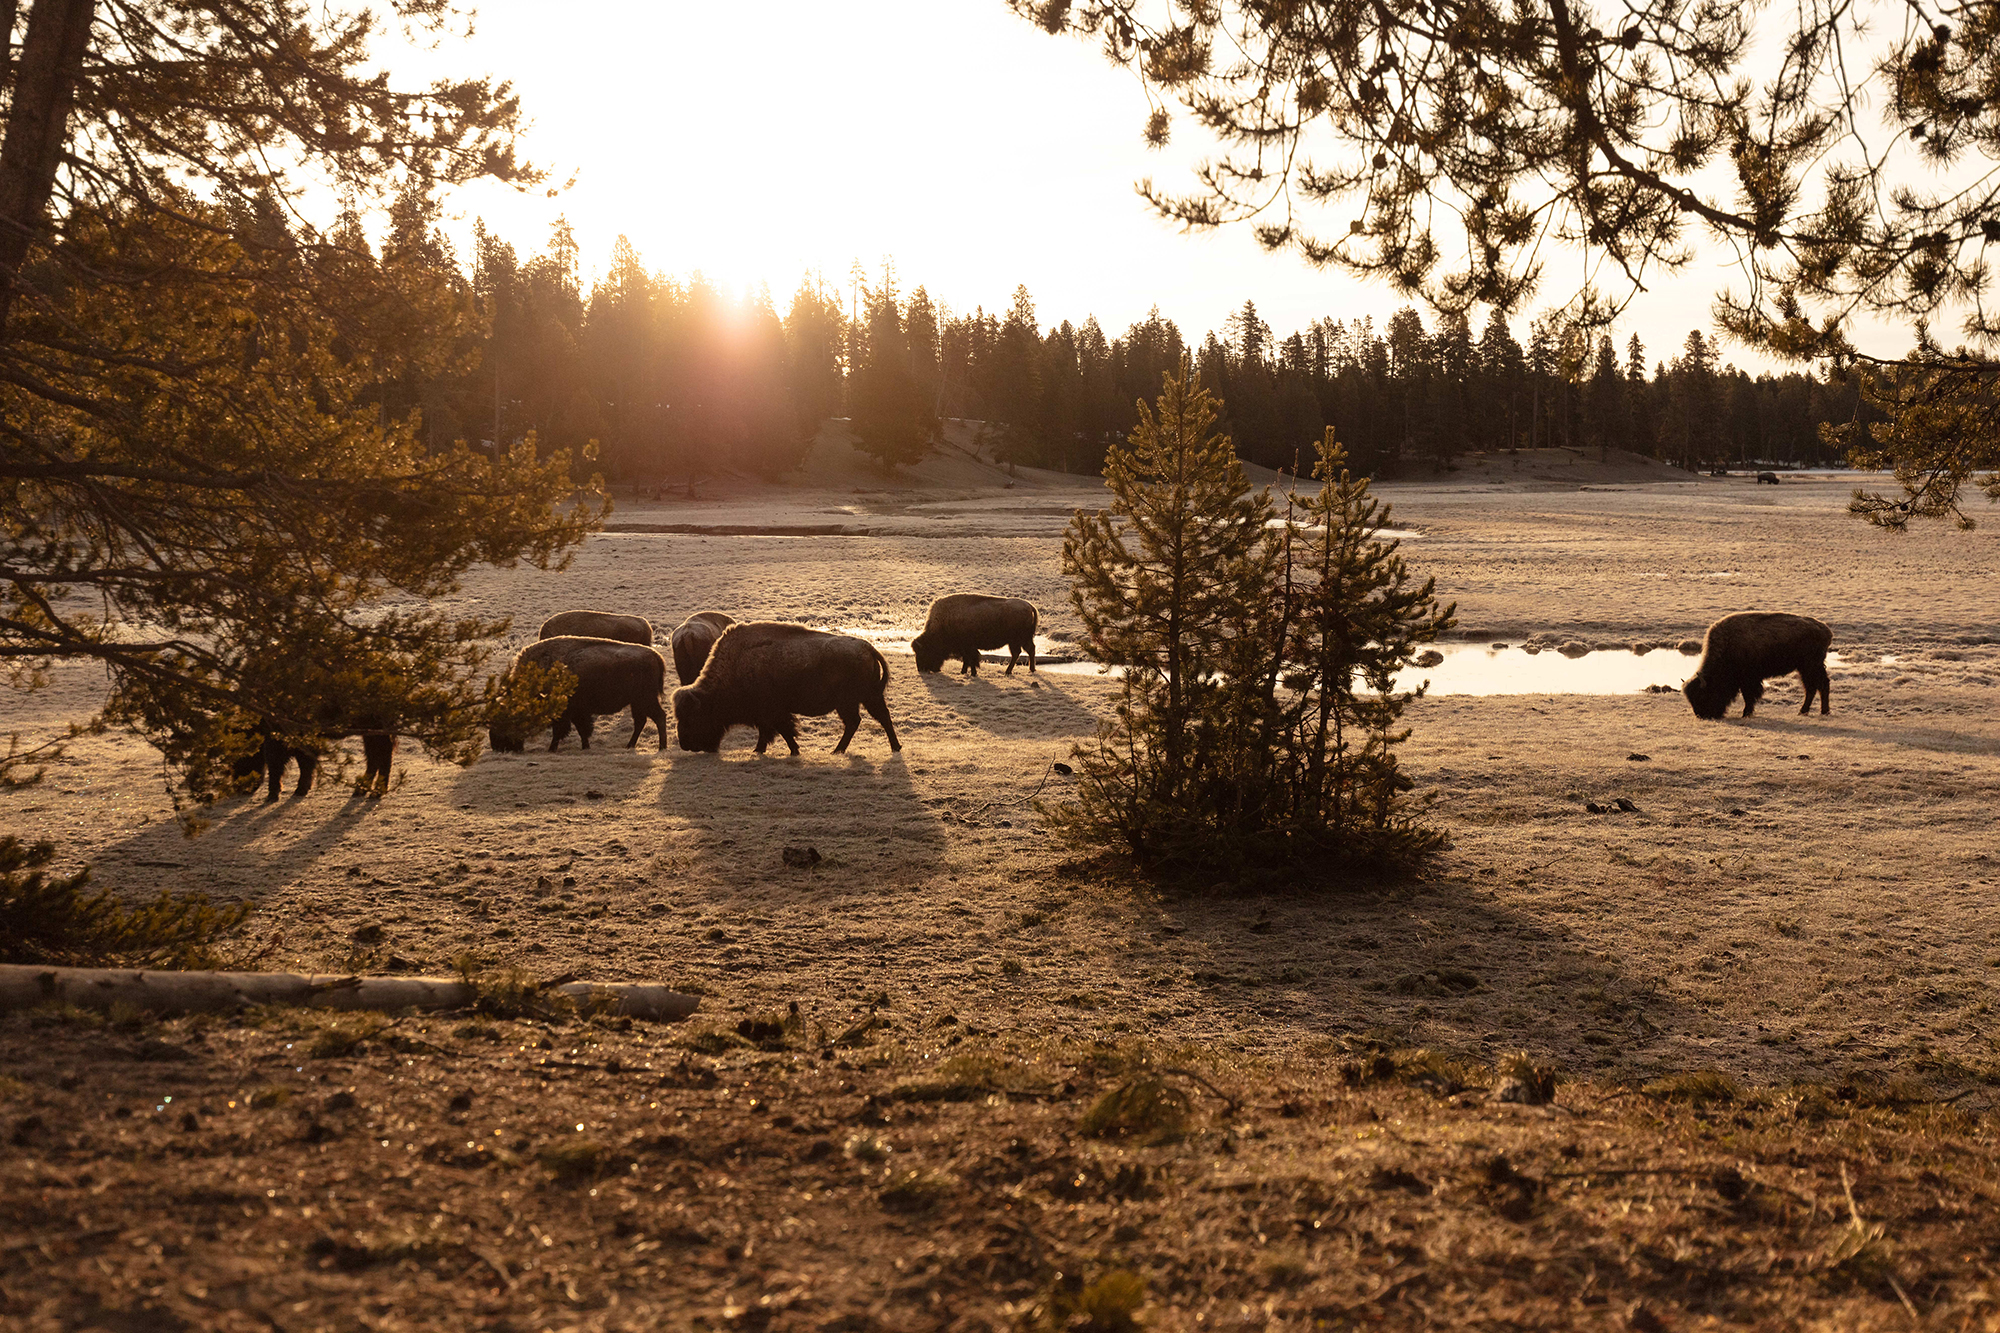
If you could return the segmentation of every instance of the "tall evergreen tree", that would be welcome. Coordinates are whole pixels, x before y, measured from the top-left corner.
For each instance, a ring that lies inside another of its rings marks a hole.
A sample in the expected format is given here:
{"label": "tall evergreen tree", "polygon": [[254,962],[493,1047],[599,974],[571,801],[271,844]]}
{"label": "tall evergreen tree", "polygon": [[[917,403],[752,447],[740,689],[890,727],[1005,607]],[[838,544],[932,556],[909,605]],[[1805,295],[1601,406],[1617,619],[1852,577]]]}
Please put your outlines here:
{"label": "tall evergreen tree", "polygon": [[1270,501],[1252,491],[1228,437],[1213,431],[1217,407],[1184,359],[1179,374],[1166,379],[1154,410],[1140,404],[1139,421],[1127,445],[1109,450],[1104,473],[1112,501],[1105,511],[1078,511],[1065,535],[1062,565],[1094,659],[1122,671],[1120,702],[1095,745],[1077,749],[1082,768],[1078,802],[1050,810],[1057,827],[1084,841],[1110,841],[1148,862],[1203,862],[1211,857],[1218,828],[1217,788],[1198,760],[1218,748],[1202,728],[1260,713],[1258,675],[1241,673],[1245,614],[1268,604],[1274,592],[1275,547],[1268,537]]}
{"label": "tall evergreen tree", "polygon": [[1397,692],[1394,678],[1454,623],[1455,605],[1439,605],[1433,579],[1416,582],[1398,551],[1399,541],[1380,536],[1392,514],[1346,466],[1345,453],[1329,429],[1316,445],[1317,492],[1291,496],[1283,544],[1277,666],[1291,693],[1279,701],[1274,773],[1263,813],[1262,851],[1274,858],[1382,866],[1409,866],[1444,845],[1443,833],[1422,823],[1401,799],[1414,785],[1402,772],[1394,748],[1409,737],[1398,721],[1421,690]]}
{"label": "tall evergreen tree", "polygon": [[1009,462],[1035,464],[1043,460],[1038,425],[1042,389],[1040,360],[1041,340],[1033,301],[1025,285],[1017,285],[1008,311],[992,347],[985,395],[988,417],[1000,427],[1000,447]]}
{"label": "tall evergreen tree", "polygon": [[858,447],[889,467],[918,462],[934,442],[937,427],[931,400],[926,399],[915,375],[892,273],[870,295],[865,334],[848,381],[849,414]]}

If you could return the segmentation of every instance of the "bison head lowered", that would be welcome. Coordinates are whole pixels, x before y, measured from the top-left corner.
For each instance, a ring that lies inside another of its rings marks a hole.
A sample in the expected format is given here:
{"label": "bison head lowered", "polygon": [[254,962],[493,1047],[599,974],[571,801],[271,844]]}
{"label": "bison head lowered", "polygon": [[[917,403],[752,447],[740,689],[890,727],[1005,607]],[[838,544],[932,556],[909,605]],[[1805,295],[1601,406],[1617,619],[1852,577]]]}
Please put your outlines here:
{"label": "bison head lowered", "polygon": [[1683,683],[1682,690],[1694,713],[1702,719],[1713,720],[1723,718],[1737,690],[1707,680],[1698,673]]}
{"label": "bison head lowered", "polygon": [[934,673],[941,670],[949,654],[946,649],[929,632],[917,635],[911,646],[919,672]]}
{"label": "bison head lowered", "polygon": [[679,748],[685,751],[706,752],[718,751],[727,728],[713,708],[693,692],[691,687],[683,687],[674,691],[672,696]]}

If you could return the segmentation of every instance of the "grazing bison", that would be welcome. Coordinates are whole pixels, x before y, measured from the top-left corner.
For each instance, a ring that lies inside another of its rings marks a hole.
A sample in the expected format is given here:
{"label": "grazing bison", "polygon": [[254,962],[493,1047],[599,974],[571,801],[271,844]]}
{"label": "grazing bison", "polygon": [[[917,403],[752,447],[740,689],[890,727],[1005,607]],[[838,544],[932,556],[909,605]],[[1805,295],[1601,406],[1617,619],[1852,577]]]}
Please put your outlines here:
{"label": "grazing bison", "polygon": [[1761,484],[1767,484],[1776,485],[1781,484],[1778,477],[1773,471],[1760,471],[1756,477],[1756,483]]}
{"label": "grazing bison", "polygon": [[[321,753],[316,747],[295,744],[276,735],[267,734],[258,752],[238,760],[233,769],[239,778],[257,775],[267,779],[267,803],[279,800],[282,776],[288,763],[297,763],[298,775],[292,794],[294,798],[304,797],[312,790]],[[362,739],[365,769],[361,790],[374,799],[388,792],[396,737],[392,731],[371,729],[357,732],[327,732],[327,740],[343,734],[359,734]]]}
{"label": "grazing bison", "polygon": [[[573,726],[587,751],[597,716],[631,709],[635,729],[625,748],[634,748],[647,720],[655,723],[661,749],[666,748],[665,717],[661,702],[666,666],[663,656],[649,645],[573,635],[542,639],[523,648],[514,660],[517,665],[525,662],[546,669],[562,665],[575,675],[577,681],[563,714],[554,721],[550,751],[556,750]],[[519,752],[525,748],[526,735],[497,721],[489,729],[489,742],[494,751]]]}
{"label": "grazing bison", "polygon": [[948,658],[959,657],[963,663],[961,671],[977,676],[981,649],[1009,648],[1007,674],[1011,674],[1018,656],[1025,653],[1031,674],[1036,672],[1035,635],[1038,623],[1037,609],[1024,599],[961,592],[936,599],[929,608],[925,630],[911,643],[919,672],[938,672]]}
{"label": "grazing bison", "polygon": [[592,637],[650,646],[655,639],[652,624],[644,617],[599,611],[573,610],[557,614],[544,622],[537,637],[544,640],[562,636]]}
{"label": "grazing bison", "polygon": [[1696,715],[1709,720],[1723,717],[1729,704],[1740,691],[1744,701],[1742,716],[1749,718],[1762,695],[1764,679],[1798,672],[1807,694],[1799,713],[1809,713],[1815,693],[1820,700],[1822,714],[1828,713],[1830,680],[1824,661],[1831,642],[1831,630],[1818,619],[1788,613],[1746,612],[1727,616],[1708,627],[1697,673],[1683,684],[1683,692]]}
{"label": "grazing bison", "polygon": [[838,713],[845,727],[833,753],[844,753],[858,726],[862,707],[884,727],[892,752],[901,748],[885,704],[888,664],[872,645],[858,638],[772,621],[732,625],[719,637],[696,681],[673,692],[679,747],[691,751],[717,751],[728,728],[744,724],[758,729],[757,753],[764,753],[773,736],[783,736],[793,754],[797,755],[796,716]]}
{"label": "grazing bison", "polygon": [[691,685],[698,677],[717,638],[734,623],[731,617],[719,612],[698,612],[688,617],[671,634],[671,649],[676,672],[682,685]]}

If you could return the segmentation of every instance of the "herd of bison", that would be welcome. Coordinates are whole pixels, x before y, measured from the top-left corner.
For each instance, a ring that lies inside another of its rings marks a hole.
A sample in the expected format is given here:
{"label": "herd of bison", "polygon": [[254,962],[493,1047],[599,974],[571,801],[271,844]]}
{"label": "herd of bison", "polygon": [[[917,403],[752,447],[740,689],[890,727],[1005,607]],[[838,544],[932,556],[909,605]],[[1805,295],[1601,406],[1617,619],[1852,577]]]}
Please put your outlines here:
{"label": "herd of bison", "polygon": [[[681,623],[668,638],[679,686],[671,695],[679,748],[713,753],[733,726],[755,727],[758,755],[778,736],[798,755],[797,717],[838,713],[844,728],[833,753],[845,753],[865,710],[882,726],[892,751],[902,749],[886,704],[887,662],[873,644],[857,637],[776,621],[737,622],[720,612],[697,612]],[[574,729],[587,750],[597,717],[630,710],[634,725],[626,748],[633,748],[650,720],[666,749],[665,657],[654,645],[654,628],[644,616],[576,609],[551,617],[509,667],[566,668],[576,681],[563,711],[552,723],[551,751]],[[1750,717],[1768,679],[1797,672],[1806,691],[1802,716],[1818,696],[1822,715],[1830,710],[1827,663],[1832,631],[1818,619],[1789,613],[1745,612],[1727,616],[1708,627],[1698,670],[1681,688],[1697,717],[1717,720],[1739,694]],[[952,658],[976,676],[983,650],[1008,649],[1008,674],[1023,654],[1035,672],[1038,611],[1024,599],[961,592],[935,599],[912,649],[919,672],[937,672]],[[297,759],[300,774],[294,795],[310,791],[317,755],[272,739],[259,760],[268,771],[268,800],[277,800],[284,764]],[[364,790],[373,795],[386,791],[395,737],[366,733]],[[529,738],[523,731],[497,720],[488,731],[495,752],[522,752]]]}
{"label": "herd of bison", "polygon": [[[697,612],[673,630],[668,644],[681,685],[672,695],[678,743],[683,750],[715,752],[732,726],[756,727],[759,755],[775,736],[797,754],[797,717],[838,713],[845,727],[834,753],[845,753],[865,710],[882,726],[893,752],[902,749],[886,705],[887,663],[875,646],[857,637],[776,621],[737,622],[720,612]],[[626,748],[633,748],[650,720],[666,749],[665,663],[649,619],[635,615],[577,609],[553,616],[540,627],[539,638],[516,654],[509,676],[525,665],[565,668],[575,680],[567,704],[552,725],[551,751],[574,729],[587,750],[597,717],[630,710],[634,726]],[[920,672],[936,672],[954,657],[976,676],[982,650],[1009,649],[1008,674],[1023,654],[1035,672],[1038,610],[1023,599],[962,592],[935,599],[912,649]],[[318,755],[273,737],[253,761],[268,776],[268,800],[276,800],[287,761],[300,765],[295,797],[310,791]],[[363,733],[366,773],[361,788],[372,796],[386,792],[395,737],[387,733]],[[529,739],[525,733],[498,720],[489,728],[489,744],[497,752],[521,752]]]}

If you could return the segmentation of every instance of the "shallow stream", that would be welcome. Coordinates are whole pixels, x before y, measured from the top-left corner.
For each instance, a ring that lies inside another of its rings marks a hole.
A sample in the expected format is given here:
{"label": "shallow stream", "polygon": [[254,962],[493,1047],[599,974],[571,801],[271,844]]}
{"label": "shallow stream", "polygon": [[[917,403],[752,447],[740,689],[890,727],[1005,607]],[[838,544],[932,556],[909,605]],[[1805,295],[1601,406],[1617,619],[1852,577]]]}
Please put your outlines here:
{"label": "shallow stream", "polygon": [[[1428,681],[1430,695],[1605,694],[1641,693],[1656,685],[1677,692],[1682,681],[1693,674],[1699,658],[1666,646],[1641,654],[1628,649],[1605,649],[1570,656],[1549,647],[1534,651],[1515,645],[1447,644],[1434,649],[1442,659],[1427,667],[1413,666],[1396,677],[1396,689],[1411,690]],[[1039,670],[1057,674],[1097,675],[1101,668],[1082,658],[1074,644],[1037,640]],[[871,640],[886,655],[910,654],[910,631],[886,631],[862,627],[841,631]],[[1007,654],[1004,650],[984,653],[982,670],[1005,669]],[[1830,668],[1845,665],[1840,653],[1827,656]],[[945,669],[955,674],[959,667],[954,660]]]}

